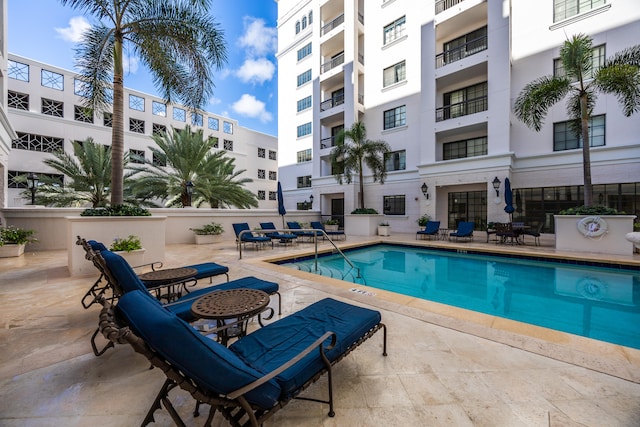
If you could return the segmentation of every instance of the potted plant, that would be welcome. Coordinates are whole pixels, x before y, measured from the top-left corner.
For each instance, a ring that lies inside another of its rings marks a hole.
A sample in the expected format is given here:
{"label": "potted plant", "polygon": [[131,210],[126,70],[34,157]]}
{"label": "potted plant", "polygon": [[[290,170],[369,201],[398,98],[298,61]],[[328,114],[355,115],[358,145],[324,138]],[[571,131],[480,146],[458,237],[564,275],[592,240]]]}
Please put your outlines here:
{"label": "potted plant", "polygon": [[190,230],[194,232],[196,244],[200,245],[203,244],[210,244],[215,243],[221,241],[222,236],[221,236],[224,231],[222,225],[218,223],[213,222],[203,226],[199,228],[190,228]]}
{"label": "potted plant", "polygon": [[388,222],[384,221],[385,222],[381,222],[378,226],[378,235],[381,236],[390,236],[390,226]]}
{"label": "potted plant", "polygon": [[115,238],[111,245],[110,250],[120,255],[132,266],[138,266],[143,264],[145,250],[142,246],[140,238],[134,235],[130,235],[126,238]]}
{"label": "potted plant", "polygon": [[417,219],[417,222],[420,228],[424,228],[430,220],[430,216],[426,214],[423,215]]}
{"label": "potted plant", "polygon": [[24,229],[13,226],[7,226],[9,227],[0,228],[0,257],[17,257],[23,255],[26,244],[37,241],[38,240],[32,237],[35,232],[34,230]]}
{"label": "potted plant", "polygon": [[323,223],[326,231],[338,231],[339,225],[339,221],[336,219],[329,219]]}

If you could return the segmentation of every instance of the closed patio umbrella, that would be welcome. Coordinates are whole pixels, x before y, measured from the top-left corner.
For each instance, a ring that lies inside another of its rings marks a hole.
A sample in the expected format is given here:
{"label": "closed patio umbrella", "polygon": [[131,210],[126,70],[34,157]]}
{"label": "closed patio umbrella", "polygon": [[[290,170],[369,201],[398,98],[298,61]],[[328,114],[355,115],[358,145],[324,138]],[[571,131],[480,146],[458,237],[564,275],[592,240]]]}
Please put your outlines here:
{"label": "closed patio umbrella", "polygon": [[285,226],[284,224],[285,222],[284,216],[286,215],[286,210],[284,204],[284,200],[282,188],[280,182],[278,182],[277,187],[277,194],[278,210],[278,214],[282,216],[283,230]]}
{"label": "closed patio umbrella", "polygon": [[510,184],[510,182],[509,178],[505,178],[505,201],[506,207],[505,205],[504,211],[508,213],[510,215],[510,219],[512,214],[515,210],[513,206],[513,196]]}

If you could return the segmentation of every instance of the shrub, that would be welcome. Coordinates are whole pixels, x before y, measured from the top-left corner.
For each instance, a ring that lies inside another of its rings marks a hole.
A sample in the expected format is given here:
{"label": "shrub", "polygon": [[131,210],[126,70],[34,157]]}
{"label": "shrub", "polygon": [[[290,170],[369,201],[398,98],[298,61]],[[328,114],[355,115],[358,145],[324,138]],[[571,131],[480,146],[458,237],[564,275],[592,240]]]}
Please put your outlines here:
{"label": "shrub", "polygon": [[145,208],[140,207],[131,205],[113,205],[113,206],[97,208],[89,208],[84,210],[80,215],[83,216],[152,216],[149,210]]}
{"label": "shrub", "polygon": [[591,207],[583,206],[579,206],[577,207],[571,208],[560,211],[560,215],[594,215],[598,216],[603,215],[625,215],[625,212],[618,212],[616,209],[603,206],[589,206]]}
{"label": "shrub", "polygon": [[430,222],[430,216],[426,214],[418,218],[417,222],[419,226],[423,227],[424,225],[425,227],[429,220]]}
{"label": "shrub", "polygon": [[380,223],[379,226],[389,226],[389,223],[385,221],[384,221]]}
{"label": "shrub", "polygon": [[134,250],[142,249],[142,245],[139,237],[130,234],[127,238],[115,238],[110,248],[111,251],[123,251],[130,252]]}
{"label": "shrub", "polygon": [[372,208],[358,208],[351,212],[351,214],[379,214],[377,213],[379,212]]}
{"label": "shrub", "polygon": [[326,225],[338,225],[339,223],[340,222],[336,219],[329,219],[323,223]]}
{"label": "shrub", "polygon": [[189,228],[197,235],[219,235],[224,232],[223,225],[213,222],[205,225],[200,228]]}
{"label": "shrub", "polygon": [[12,226],[7,226],[9,227],[0,228],[0,246],[7,244],[26,244],[31,243],[37,241],[37,239],[31,237],[35,232],[34,230],[30,230]]}

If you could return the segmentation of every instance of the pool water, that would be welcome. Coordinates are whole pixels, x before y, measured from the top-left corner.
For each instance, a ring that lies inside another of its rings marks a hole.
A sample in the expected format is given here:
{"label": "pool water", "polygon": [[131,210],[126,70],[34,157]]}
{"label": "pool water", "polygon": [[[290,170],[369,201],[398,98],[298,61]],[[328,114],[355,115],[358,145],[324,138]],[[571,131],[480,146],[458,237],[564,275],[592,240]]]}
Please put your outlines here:
{"label": "pool water", "polygon": [[[570,333],[612,343],[640,349],[640,269],[609,268],[474,254],[467,254],[397,245],[381,244],[347,251],[346,255],[360,270],[360,277],[339,254],[318,257],[318,268],[320,273],[372,287]],[[301,260],[277,262],[283,265],[306,271],[315,272],[314,258]]]}

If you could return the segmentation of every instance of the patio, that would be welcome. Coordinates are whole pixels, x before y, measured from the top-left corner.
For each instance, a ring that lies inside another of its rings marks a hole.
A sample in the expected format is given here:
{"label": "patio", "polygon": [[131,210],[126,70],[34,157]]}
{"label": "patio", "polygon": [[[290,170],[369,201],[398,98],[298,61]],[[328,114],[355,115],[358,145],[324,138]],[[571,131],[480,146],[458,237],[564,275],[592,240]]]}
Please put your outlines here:
{"label": "patio", "polygon": [[[381,357],[380,339],[370,339],[335,367],[336,417],[326,417],[327,405],[295,400],[277,414],[267,425],[290,426],[515,426],[640,426],[640,351],[634,350],[369,288],[375,295],[353,292],[354,285],[265,263],[264,259],[309,251],[313,244],[301,244],[290,247],[276,245],[275,249],[244,251],[240,261],[233,240],[219,244],[202,246],[183,244],[166,246],[165,268],[210,261],[229,266],[231,279],[252,275],[280,283],[284,316],[327,296],[380,310],[389,331],[389,356]],[[69,277],[66,251],[27,253],[22,258],[0,259],[0,314],[4,327],[0,334],[0,426],[127,426],[141,423],[165,376],[127,346],[118,346],[98,358],[92,354],[89,339],[97,324],[98,306],[83,310],[79,299],[98,276]],[[480,235],[473,242],[456,244],[442,241],[420,242],[416,244],[483,248],[503,252],[524,252],[568,258],[585,258],[584,254],[559,253],[553,249],[552,236],[542,236],[542,246],[498,247]],[[184,391],[172,391],[174,404],[188,425],[200,425],[206,417],[192,418],[194,402]],[[416,243],[415,235],[397,233],[383,240]],[[155,411],[156,425],[171,425],[171,420],[165,411]],[[620,263],[640,264],[640,255],[612,257]],[[324,378],[305,391],[310,396],[324,392]],[[380,238],[349,238],[341,246]],[[213,425],[227,425],[219,414]]]}

